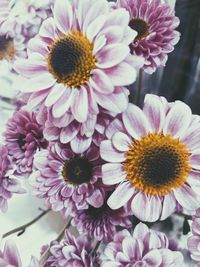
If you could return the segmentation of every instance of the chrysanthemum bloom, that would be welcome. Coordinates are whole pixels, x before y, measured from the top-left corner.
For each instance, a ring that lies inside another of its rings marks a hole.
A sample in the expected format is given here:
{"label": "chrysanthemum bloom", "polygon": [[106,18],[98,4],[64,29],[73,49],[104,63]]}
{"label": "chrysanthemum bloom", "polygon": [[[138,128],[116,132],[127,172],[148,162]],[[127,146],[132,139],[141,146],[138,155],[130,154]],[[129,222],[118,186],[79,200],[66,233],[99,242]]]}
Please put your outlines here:
{"label": "chrysanthemum bloom", "polygon": [[101,143],[101,157],[109,163],[103,165],[102,170],[103,182],[108,185],[118,184],[116,189],[108,200],[108,205],[113,209],[117,209],[128,203],[132,213],[140,219],[146,221],[155,221],[159,219],[163,220],[175,211],[177,205],[188,210],[194,210],[198,208],[200,204],[199,200],[200,172],[200,145],[199,141],[200,135],[200,123],[194,123],[194,118],[189,107],[181,101],[177,101],[173,103],[167,103],[166,99],[153,95],[146,95],[143,111],[142,109],[130,103],[126,111],[122,114],[122,120],[116,119],[110,125],[107,130],[107,137],[109,138]]}
{"label": "chrysanthemum bloom", "polygon": [[26,192],[20,187],[20,185],[17,180],[13,178],[13,172],[12,168],[13,168],[11,160],[9,155],[8,154],[8,150],[6,146],[2,146],[1,144],[0,149],[0,209],[2,212],[6,212],[8,207],[7,200],[11,198],[13,193],[22,193]]}
{"label": "chrysanthemum bloom", "polygon": [[74,237],[69,231],[65,231],[65,238],[63,242],[59,243],[57,241],[55,242],[50,246],[50,250],[51,256],[49,257],[44,265],[44,267],[55,267],[53,266],[60,267],[66,266],[89,267],[93,267],[92,255],[91,254],[92,250],[91,243],[84,236]]}
{"label": "chrysanthemum bloom", "polygon": [[22,267],[22,264],[18,250],[16,246],[13,242],[9,240],[8,242],[7,240],[4,246],[4,250],[2,252],[0,249],[0,266],[3,267],[9,266],[12,267]]}
{"label": "chrysanthemum bloom", "polygon": [[23,77],[19,77],[18,82],[16,80],[16,85],[22,92],[31,92],[31,97],[27,105],[37,105],[41,106],[42,102],[46,107],[52,107],[52,115],[56,118],[60,118],[68,111],[72,112],[75,119],[81,123],[86,121],[89,113],[98,114],[100,106],[107,110],[119,113],[126,109],[128,102],[127,96],[128,92],[124,86],[131,84],[135,81],[136,73],[134,66],[138,67],[143,63],[142,59],[136,56],[130,54],[129,45],[135,37],[137,33],[128,26],[129,18],[128,12],[123,9],[112,10],[106,0],[84,0],[80,1],[56,0],[53,11],[53,18],[49,18],[42,24],[38,36],[29,42],[29,58],[26,60],[22,59],[15,63],[15,68]]}
{"label": "chrysanthemum bloom", "polygon": [[197,262],[197,267],[200,267],[200,210],[199,208],[196,212],[195,216],[193,216],[193,220],[191,226],[192,232],[192,236],[189,237],[188,242],[188,247],[191,254],[191,258],[195,261]]}
{"label": "chrysanthemum bloom", "polygon": [[46,150],[40,151],[35,155],[34,164],[35,169],[30,178],[31,184],[35,187],[34,194],[40,198],[44,198],[48,206],[54,210],[59,211],[66,216],[77,208],[80,209],[87,209],[91,205],[95,207],[99,207],[103,204],[105,192],[101,182],[101,162],[99,154],[99,148],[93,145],[83,153],[74,153],[69,146],[62,146],[58,144],[53,144]]}
{"label": "chrysanthemum bloom", "polygon": [[181,253],[176,251],[171,251],[168,247],[168,241],[167,236],[158,232],[149,229],[145,224],[139,223],[135,228],[133,234],[125,230],[119,232],[114,236],[114,240],[107,245],[103,254],[101,257],[102,259],[101,267],[140,267],[138,266],[167,267],[182,266],[183,262],[183,257]]}
{"label": "chrysanthemum bloom", "polygon": [[132,225],[131,221],[128,219],[128,215],[125,209],[121,208],[117,210],[112,210],[107,204],[107,199],[108,194],[107,194],[103,204],[101,207],[97,208],[91,206],[90,205],[88,209],[84,210],[77,210],[72,220],[71,224],[76,227],[80,234],[87,234],[91,237],[97,240],[101,241],[105,241],[105,242],[113,240],[113,236],[117,231],[117,227],[120,226],[127,228],[131,227]]}
{"label": "chrysanthemum bloom", "polygon": [[9,154],[12,158],[13,162],[16,166],[16,173],[20,174],[23,173],[30,173],[32,170],[33,160],[34,154],[37,149],[42,149],[47,147],[47,142],[43,136],[43,130],[42,126],[37,123],[34,113],[23,110],[15,112],[8,122],[5,134],[5,139],[9,152]]}
{"label": "chrysanthemum bloom", "polygon": [[52,13],[50,8],[52,4],[53,0],[40,1],[36,0],[29,0],[23,1],[15,0],[13,1],[1,0],[0,7],[0,59],[12,59],[16,56],[26,56],[25,48],[28,40],[34,36],[38,31],[42,21],[48,17]]}
{"label": "chrysanthemum bloom", "polygon": [[180,38],[180,33],[175,30],[179,24],[179,19],[175,16],[175,12],[169,5],[164,3],[160,0],[117,0],[117,6],[126,8],[129,12],[130,16],[129,26],[133,29],[137,31],[137,35],[131,45],[131,50],[134,55],[144,56],[145,62],[144,67],[145,72],[151,74],[160,66],[165,66],[168,56],[167,54],[174,50],[174,45],[176,45]]}
{"label": "chrysanthemum bloom", "polygon": [[59,118],[53,118],[51,109],[41,108],[36,116],[37,121],[44,127],[43,133],[45,138],[49,141],[57,141],[64,144],[70,143],[72,150],[77,153],[81,153],[87,150],[90,146],[93,141],[98,147],[105,136],[105,130],[108,125],[115,115],[114,114],[110,114],[102,109],[98,115],[93,114],[89,114],[87,119],[83,124],[74,119],[73,115],[69,112],[65,114]]}

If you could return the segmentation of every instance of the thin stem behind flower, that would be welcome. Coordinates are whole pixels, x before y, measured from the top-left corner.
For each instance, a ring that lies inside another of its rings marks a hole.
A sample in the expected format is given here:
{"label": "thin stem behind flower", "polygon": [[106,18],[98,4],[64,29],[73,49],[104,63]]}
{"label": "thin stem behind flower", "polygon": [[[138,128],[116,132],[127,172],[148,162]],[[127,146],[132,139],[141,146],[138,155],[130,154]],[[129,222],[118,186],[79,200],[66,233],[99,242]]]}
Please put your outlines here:
{"label": "thin stem behind flower", "polygon": [[[70,226],[71,222],[71,218],[70,218],[61,231],[55,241],[59,242],[63,239],[65,232],[66,229]],[[42,255],[40,259],[40,264],[42,267],[44,263],[45,265],[46,260],[49,258],[50,254],[50,246]]]}
{"label": "thin stem behind flower", "polygon": [[26,229],[27,228],[36,222],[50,211],[50,209],[43,211],[42,213],[35,218],[29,222],[25,224],[10,231],[4,234],[3,234],[2,238],[4,238],[15,233],[19,232],[18,235],[18,236],[24,233]]}
{"label": "thin stem behind flower", "polygon": [[137,81],[136,92],[134,102],[135,105],[139,105],[141,92],[142,88],[143,72],[141,68],[139,71],[139,73]]}

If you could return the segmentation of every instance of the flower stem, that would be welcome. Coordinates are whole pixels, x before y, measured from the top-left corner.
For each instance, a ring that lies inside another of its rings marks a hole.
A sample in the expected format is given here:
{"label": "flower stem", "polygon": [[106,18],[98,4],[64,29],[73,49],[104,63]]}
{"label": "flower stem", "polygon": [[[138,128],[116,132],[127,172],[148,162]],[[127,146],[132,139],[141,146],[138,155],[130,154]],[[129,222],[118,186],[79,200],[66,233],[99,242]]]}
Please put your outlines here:
{"label": "flower stem", "polygon": [[95,246],[93,250],[92,251],[92,256],[94,257],[96,252],[98,249],[101,243],[101,241],[98,241]]}
{"label": "flower stem", "polygon": [[[65,233],[65,230],[70,226],[71,222],[71,218],[70,218],[61,231],[55,241],[60,242],[62,240]],[[49,258],[50,254],[50,246],[42,255],[40,259],[40,264],[42,267],[44,263],[45,265],[46,260]]]}
{"label": "flower stem", "polygon": [[181,213],[174,213],[177,215],[186,219],[187,220],[192,220],[192,216],[190,215],[185,214]]}
{"label": "flower stem", "polygon": [[137,80],[136,93],[134,103],[135,105],[139,105],[141,92],[142,88],[143,72],[141,68],[139,71],[138,79]]}
{"label": "flower stem", "polygon": [[10,231],[4,234],[3,234],[2,238],[6,238],[8,236],[13,234],[17,232],[19,232],[18,235],[18,236],[24,233],[26,229],[27,228],[36,222],[50,211],[50,209],[43,211],[42,213],[35,218],[29,222],[25,224]]}

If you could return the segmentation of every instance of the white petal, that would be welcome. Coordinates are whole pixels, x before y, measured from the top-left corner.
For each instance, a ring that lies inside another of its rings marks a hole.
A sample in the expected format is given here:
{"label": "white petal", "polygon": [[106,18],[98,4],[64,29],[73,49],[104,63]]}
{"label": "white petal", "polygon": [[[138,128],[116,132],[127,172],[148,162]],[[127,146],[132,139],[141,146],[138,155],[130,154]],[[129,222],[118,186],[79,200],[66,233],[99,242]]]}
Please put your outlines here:
{"label": "white petal", "polygon": [[103,140],[100,146],[100,154],[103,159],[109,162],[117,163],[122,162],[125,160],[125,156],[124,153],[117,151],[113,146],[111,142],[112,141],[106,140],[104,142]]}
{"label": "white petal", "polygon": [[130,138],[125,134],[120,132],[116,132],[112,137],[112,142],[115,148],[120,151],[124,152],[129,150],[129,145],[130,147],[131,142]]}
{"label": "white petal", "polygon": [[125,205],[128,201],[133,195],[134,193],[134,189],[132,185],[128,182],[123,182],[125,183],[121,183],[115,190],[109,198],[107,202],[107,203],[111,209],[115,209],[113,210],[120,208]]}
{"label": "white petal", "polygon": [[125,179],[127,174],[126,173],[123,169],[122,165],[121,164],[113,163],[107,163],[102,166],[102,175],[103,183],[107,185],[117,184]]}

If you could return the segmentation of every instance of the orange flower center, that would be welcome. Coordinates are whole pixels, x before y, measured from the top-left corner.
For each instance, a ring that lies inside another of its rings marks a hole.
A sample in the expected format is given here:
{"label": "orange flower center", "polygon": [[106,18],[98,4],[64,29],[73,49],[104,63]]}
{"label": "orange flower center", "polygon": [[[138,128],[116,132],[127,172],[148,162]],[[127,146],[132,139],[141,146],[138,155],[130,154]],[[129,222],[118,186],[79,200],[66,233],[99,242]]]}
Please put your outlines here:
{"label": "orange flower center", "polygon": [[0,36],[0,60],[7,59],[5,60],[9,60],[13,59],[14,56],[16,51],[15,52],[15,48],[13,40],[11,37],[7,37],[3,35],[4,36]]}
{"label": "orange flower center", "polygon": [[95,68],[95,64],[96,60],[93,54],[93,46],[87,38],[81,32],[77,31],[74,31],[67,35],[64,35],[53,43],[50,48],[50,51],[47,59],[48,63],[49,72],[54,76],[58,83],[63,83],[69,87],[74,87],[78,88],[87,82],[91,76],[91,71]]}
{"label": "orange flower center", "polygon": [[139,140],[134,140],[126,154],[126,160],[124,163],[124,168],[127,173],[127,179],[139,190],[147,194],[152,195],[156,195],[163,196],[167,194],[172,191],[172,190],[181,186],[186,182],[186,179],[191,168],[189,164],[189,152],[186,146],[178,140],[169,135],[165,135],[162,133],[150,133],[143,137]]}

